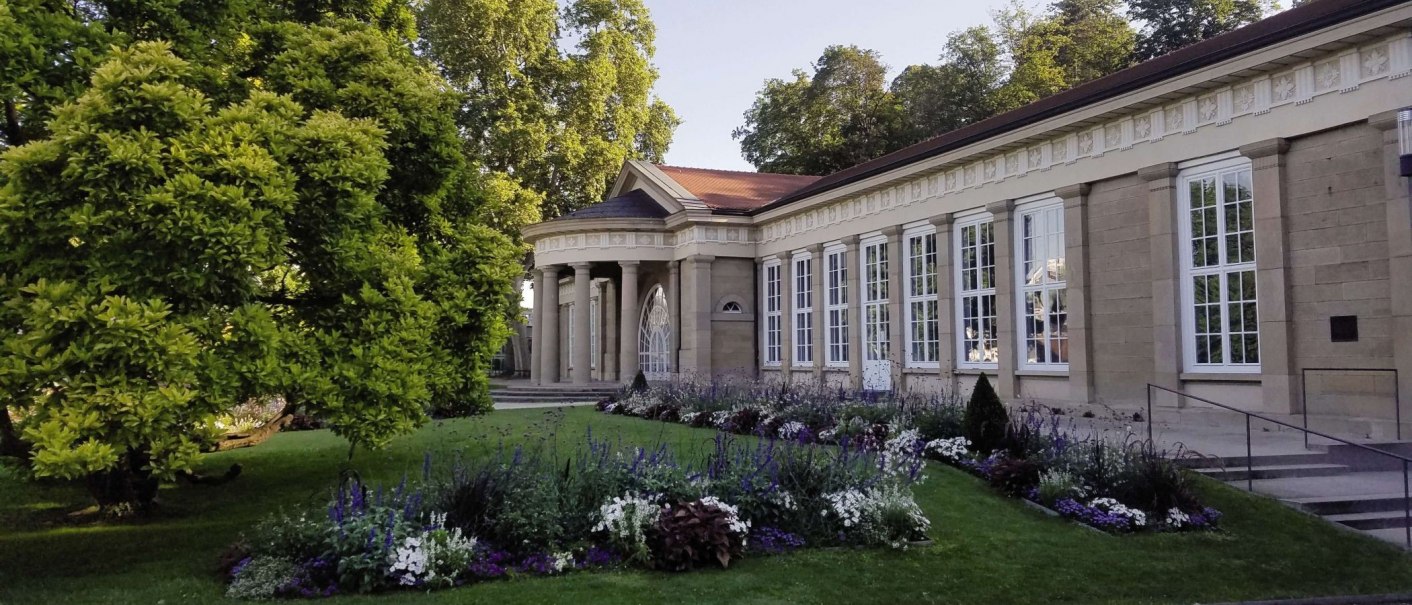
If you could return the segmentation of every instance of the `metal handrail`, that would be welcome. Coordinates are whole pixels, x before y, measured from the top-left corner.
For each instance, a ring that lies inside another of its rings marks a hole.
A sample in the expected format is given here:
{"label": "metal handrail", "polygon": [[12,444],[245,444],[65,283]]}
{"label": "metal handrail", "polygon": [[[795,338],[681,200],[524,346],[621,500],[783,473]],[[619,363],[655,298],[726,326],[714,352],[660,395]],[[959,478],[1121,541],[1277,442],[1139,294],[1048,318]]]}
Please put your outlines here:
{"label": "metal handrail", "polygon": [[1406,546],[1412,551],[1412,485],[1409,485],[1409,465],[1412,465],[1412,458],[1354,442],[1317,431],[1244,410],[1225,404],[1158,385],[1148,383],[1146,391],[1147,401],[1147,440],[1149,444],[1155,444],[1153,437],[1153,414],[1152,399],[1153,389],[1163,391],[1211,405],[1243,414],[1245,418],[1246,431],[1247,491],[1253,492],[1253,464],[1251,426],[1252,417],[1274,424],[1301,431],[1305,434],[1306,441],[1310,434],[1401,461],[1404,492],[1404,523]]}
{"label": "metal handrail", "polygon": [[[1395,434],[1398,441],[1402,440],[1401,425],[1401,405],[1400,382],[1399,374],[1397,368],[1301,368],[1301,407],[1304,427],[1307,431],[1309,424],[1309,416],[1307,376],[1310,371],[1321,372],[1368,372],[1391,373],[1393,381],[1393,401],[1395,421]],[[1306,449],[1308,446],[1308,431],[1304,436]]]}

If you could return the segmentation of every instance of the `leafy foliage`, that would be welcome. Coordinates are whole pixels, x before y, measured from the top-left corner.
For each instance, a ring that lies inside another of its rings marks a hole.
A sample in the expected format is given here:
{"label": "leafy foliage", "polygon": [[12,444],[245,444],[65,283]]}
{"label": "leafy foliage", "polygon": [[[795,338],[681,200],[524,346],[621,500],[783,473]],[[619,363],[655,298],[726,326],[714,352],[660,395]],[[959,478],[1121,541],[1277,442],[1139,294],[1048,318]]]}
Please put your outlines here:
{"label": "leafy foliage", "polygon": [[993,451],[1003,444],[1009,420],[1007,412],[985,374],[981,374],[978,379],[965,409],[964,418],[965,436],[972,444],[974,450],[985,453]]}
{"label": "leafy foliage", "polygon": [[1259,20],[1274,6],[1267,0],[1129,0],[1129,16],[1134,20],[1142,23],[1143,27],[1136,40],[1134,58],[1140,61],[1157,57]]}
{"label": "leafy foliage", "polygon": [[728,568],[733,558],[738,558],[744,550],[744,536],[733,528],[731,514],[717,505],[699,500],[675,504],[662,510],[650,539],[655,565],[659,568],[672,571],[684,571],[700,567],[718,565],[722,568]]}

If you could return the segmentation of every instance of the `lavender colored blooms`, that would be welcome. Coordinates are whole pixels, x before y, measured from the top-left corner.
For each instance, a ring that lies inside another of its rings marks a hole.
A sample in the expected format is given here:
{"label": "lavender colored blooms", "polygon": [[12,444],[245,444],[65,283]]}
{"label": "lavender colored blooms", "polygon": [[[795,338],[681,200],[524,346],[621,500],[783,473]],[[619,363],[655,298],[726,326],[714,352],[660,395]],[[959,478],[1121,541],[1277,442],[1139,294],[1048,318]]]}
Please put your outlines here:
{"label": "lavender colored blooms", "polygon": [[798,535],[772,527],[765,526],[756,529],[751,532],[749,539],[750,548],[755,551],[770,554],[779,554],[801,548],[805,545],[805,540]]}

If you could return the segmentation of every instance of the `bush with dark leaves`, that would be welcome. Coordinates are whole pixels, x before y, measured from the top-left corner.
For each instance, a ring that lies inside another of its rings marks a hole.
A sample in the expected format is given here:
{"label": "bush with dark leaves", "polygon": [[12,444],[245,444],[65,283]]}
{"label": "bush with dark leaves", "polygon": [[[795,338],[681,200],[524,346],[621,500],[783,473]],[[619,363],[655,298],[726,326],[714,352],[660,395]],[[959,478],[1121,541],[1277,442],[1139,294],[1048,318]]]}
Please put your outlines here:
{"label": "bush with dark leaves", "polygon": [[733,519],[731,513],[711,503],[700,501],[675,504],[662,510],[649,542],[654,564],[661,569],[672,571],[684,571],[700,567],[711,566],[729,567],[732,560],[739,557],[744,549],[744,536],[732,527]]}

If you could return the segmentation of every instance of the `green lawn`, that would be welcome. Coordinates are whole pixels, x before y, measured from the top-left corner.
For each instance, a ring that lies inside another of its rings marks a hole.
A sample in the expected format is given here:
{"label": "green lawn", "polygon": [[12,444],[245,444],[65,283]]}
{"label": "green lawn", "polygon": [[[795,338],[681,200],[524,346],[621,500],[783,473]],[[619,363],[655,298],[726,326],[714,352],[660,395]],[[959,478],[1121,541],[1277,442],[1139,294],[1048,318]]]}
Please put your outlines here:
{"label": "green lawn", "polygon": [[[1342,531],[1274,503],[1207,482],[1208,502],[1226,512],[1224,533],[1108,537],[1041,514],[995,494],[970,476],[934,465],[917,498],[933,522],[934,545],[904,552],[825,550],[744,560],[730,570],[672,575],[642,572],[587,573],[487,583],[428,594],[402,593],[334,599],[340,603],[588,602],[593,603],[723,602],[1148,603],[1192,603],[1286,596],[1412,591],[1412,560],[1391,546]],[[347,455],[347,444],[324,431],[281,434],[259,447],[207,456],[205,469],[215,473],[238,460],[246,473],[228,486],[178,486],[163,491],[164,513],[142,524],[73,526],[64,523],[62,513],[83,502],[83,492],[70,485],[33,485],[0,475],[0,604],[43,603],[203,603],[219,601],[224,590],[212,574],[218,552],[254,521],[282,506],[321,504]],[[580,407],[563,413],[538,410],[496,412],[485,418],[438,422],[380,452],[359,452],[352,464],[364,477],[390,481],[419,472],[424,450],[445,460],[458,450],[469,457],[486,454],[498,445],[547,436],[563,448],[575,446],[587,427],[634,442],[706,446],[712,432],[601,414]]]}

